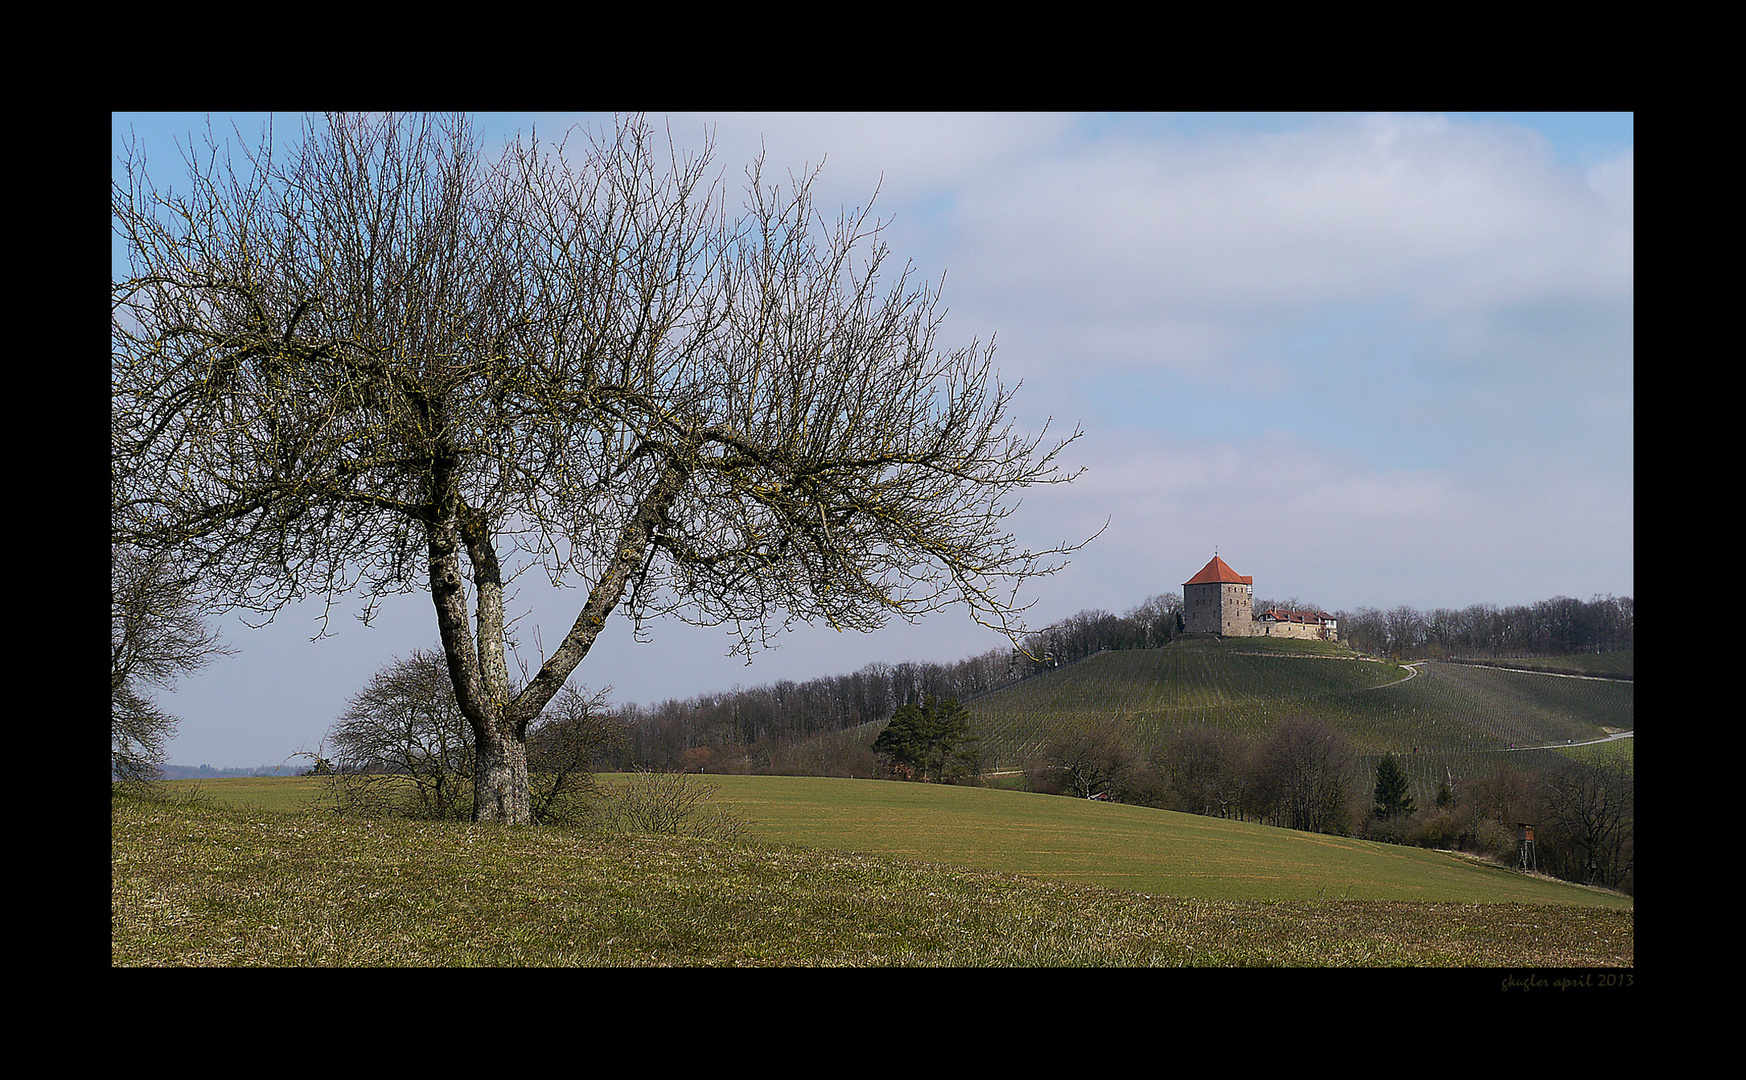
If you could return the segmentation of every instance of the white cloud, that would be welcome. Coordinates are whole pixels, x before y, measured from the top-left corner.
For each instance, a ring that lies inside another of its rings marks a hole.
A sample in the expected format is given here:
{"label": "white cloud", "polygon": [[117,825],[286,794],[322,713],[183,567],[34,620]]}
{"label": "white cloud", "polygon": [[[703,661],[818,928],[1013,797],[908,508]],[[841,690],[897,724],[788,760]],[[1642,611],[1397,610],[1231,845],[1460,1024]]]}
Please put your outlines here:
{"label": "white cloud", "polygon": [[1587,175],[1590,186],[1612,206],[1628,215],[1632,215],[1634,211],[1634,148],[1614,158],[1598,163],[1590,168]]}
{"label": "white cloud", "polygon": [[993,172],[1013,156],[1050,144],[1073,123],[1071,117],[1063,114],[865,113],[788,113],[673,114],[669,119],[677,136],[712,129],[716,141],[718,161],[727,166],[729,183],[739,185],[742,166],[764,151],[767,163],[766,178],[786,182],[790,170],[820,169],[814,193],[820,208],[828,213],[840,206],[860,206],[879,189],[878,207],[890,215],[908,200],[926,200],[953,186]]}
{"label": "white cloud", "polygon": [[[1001,303],[1066,332],[1095,325],[1108,337],[1121,338],[1111,324],[1285,324],[1314,317],[1323,305],[1400,297],[1422,318],[1456,318],[1492,304],[1524,302],[1546,294],[1619,295],[1631,282],[1630,220],[1584,176],[1561,167],[1535,138],[1515,128],[1450,123],[1436,118],[1335,117],[1283,134],[1238,133],[1211,139],[1057,143],[1003,162],[1000,172],[981,174],[960,192],[950,259],[955,283],[979,310]],[[1191,346],[1179,357],[1168,348],[1152,352],[1152,362],[1192,370],[1205,365],[1204,352]],[[1191,340],[1243,340],[1245,333],[1197,333]],[[1608,191],[1621,188],[1616,167],[1598,170]]]}

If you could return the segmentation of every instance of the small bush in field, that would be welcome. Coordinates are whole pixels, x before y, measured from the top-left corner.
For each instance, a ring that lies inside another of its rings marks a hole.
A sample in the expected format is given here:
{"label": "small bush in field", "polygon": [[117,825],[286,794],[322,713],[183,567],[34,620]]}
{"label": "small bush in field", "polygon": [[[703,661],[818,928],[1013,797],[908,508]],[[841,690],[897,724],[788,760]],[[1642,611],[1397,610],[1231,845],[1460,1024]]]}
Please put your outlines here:
{"label": "small bush in field", "polygon": [[737,840],[745,835],[748,824],[744,819],[716,803],[714,786],[689,774],[645,771],[633,774],[626,780],[602,787],[602,797],[596,805],[595,823],[608,831],[696,837],[713,840]]}

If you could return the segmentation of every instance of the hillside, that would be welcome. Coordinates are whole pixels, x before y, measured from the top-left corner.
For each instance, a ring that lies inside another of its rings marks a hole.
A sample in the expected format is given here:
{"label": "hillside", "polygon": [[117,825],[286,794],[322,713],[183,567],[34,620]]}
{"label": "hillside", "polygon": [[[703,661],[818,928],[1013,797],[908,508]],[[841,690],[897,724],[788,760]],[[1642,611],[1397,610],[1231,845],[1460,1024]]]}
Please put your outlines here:
{"label": "hillside", "polygon": [[1528,671],[1427,661],[1407,665],[1369,660],[1333,644],[1306,642],[1227,641],[1185,640],[1160,649],[1107,651],[975,699],[968,707],[995,769],[1018,769],[1035,760],[1055,726],[1077,719],[1110,718],[1122,721],[1125,742],[1143,755],[1172,730],[1197,724],[1255,739],[1289,716],[1310,716],[1324,721],[1344,735],[1369,761],[1388,752],[1401,756],[1424,806],[1442,774],[1466,772],[1500,752],[1527,753],[1523,748],[1572,746],[1634,729],[1634,682],[1560,677]]}
{"label": "hillside", "polygon": [[1135,891],[1210,899],[1281,900],[1352,899],[1633,906],[1631,898],[1473,862],[1448,852],[1417,849],[1143,807],[986,788],[811,777],[722,776],[710,779],[720,802],[744,814],[759,838],[785,843],[915,859]]}
{"label": "hillside", "polygon": [[1448,662],[1552,673],[1630,681],[1634,679],[1634,648],[1603,653],[1539,656],[1485,658],[1447,657]]}

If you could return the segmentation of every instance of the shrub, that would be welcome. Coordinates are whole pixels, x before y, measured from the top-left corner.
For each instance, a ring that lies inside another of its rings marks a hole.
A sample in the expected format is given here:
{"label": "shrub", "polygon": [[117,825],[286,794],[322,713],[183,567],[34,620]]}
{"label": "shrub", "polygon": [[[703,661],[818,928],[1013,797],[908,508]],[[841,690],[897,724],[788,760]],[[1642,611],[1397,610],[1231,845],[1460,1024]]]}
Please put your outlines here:
{"label": "shrub", "polygon": [[745,835],[749,824],[742,816],[713,802],[717,788],[689,774],[640,771],[621,783],[604,786],[592,818],[598,826],[608,831],[694,837],[722,841],[738,840]]}

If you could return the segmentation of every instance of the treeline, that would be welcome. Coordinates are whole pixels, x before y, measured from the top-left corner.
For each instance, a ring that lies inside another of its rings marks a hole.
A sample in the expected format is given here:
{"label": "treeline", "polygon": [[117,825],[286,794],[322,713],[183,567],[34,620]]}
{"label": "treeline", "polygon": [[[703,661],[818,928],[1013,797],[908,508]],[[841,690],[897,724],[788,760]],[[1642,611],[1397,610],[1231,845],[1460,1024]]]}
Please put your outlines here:
{"label": "treeline", "polygon": [[[218,769],[208,764],[193,766],[164,764],[158,767],[158,777],[165,780],[178,779],[222,778],[269,776],[293,776],[302,771],[300,767],[286,764],[274,765],[263,765],[252,768],[230,768]],[[112,774],[112,780],[117,778]]]}
{"label": "treeline", "polygon": [[1439,608],[1426,612],[1405,605],[1385,611],[1368,608],[1339,613],[1341,635],[1355,650],[1410,659],[1456,656],[1562,655],[1634,649],[1634,599],[1607,595],[1583,601],[1561,596],[1528,605],[1498,606],[1480,603],[1461,609]]}
{"label": "treeline", "polygon": [[[1527,605],[1500,606],[1480,603],[1462,609],[1442,608],[1425,611],[1403,605],[1385,611],[1369,608],[1336,611],[1342,639],[1359,652],[1413,659],[1456,655],[1482,657],[1521,655],[1548,656],[1629,650],[1634,647],[1634,599],[1608,595],[1584,601],[1561,596]],[[1071,663],[1103,650],[1159,648],[1183,634],[1183,603],[1180,594],[1165,593],[1150,598],[1123,615],[1090,608],[1021,640],[1031,670],[1042,670]],[[1257,598],[1251,609],[1320,610],[1319,606],[1293,597],[1281,600]]]}
{"label": "treeline", "polygon": [[1390,755],[1379,760],[1359,753],[1346,738],[1321,719],[1301,715],[1284,720],[1264,738],[1253,739],[1201,725],[1176,728],[1142,754],[1124,740],[1118,719],[1086,720],[1059,726],[1026,774],[1027,788],[1038,792],[1104,800],[1384,842],[1471,852],[1515,866],[1520,852],[1518,822],[1535,822],[1533,868],[1561,879],[1634,893],[1634,780],[1627,764],[1597,765],[1556,755],[1499,757],[1471,775],[1442,774],[1423,803],[1405,792],[1403,763]]}
{"label": "treeline", "polygon": [[1568,881],[1614,889],[1634,896],[1634,772],[1626,759],[1602,763],[1574,760],[1555,753],[1496,755],[1486,767],[1438,784],[1433,803],[1384,821],[1370,815],[1357,833],[1367,839],[1483,854],[1511,866],[1518,866],[1521,838],[1520,823],[1533,823],[1531,869]]}
{"label": "treeline", "polygon": [[1072,663],[1105,650],[1161,648],[1183,633],[1183,602],[1179,593],[1165,593],[1148,598],[1122,616],[1099,609],[1085,609],[1044,630],[1028,635],[1022,639],[1018,662],[1027,672],[1034,673]]}
{"label": "treeline", "polygon": [[[952,663],[906,662],[895,664],[874,662],[851,674],[822,677],[800,682],[784,680],[764,685],[666,700],[650,706],[620,705],[615,714],[624,731],[623,744],[609,764],[610,768],[726,772],[790,771],[797,746],[871,723],[889,720],[901,705],[931,697],[966,701],[1027,675],[1011,651],[998,649]],[[862,753],[830,755],[834,761],[817,763],[825,775],[867,775],[874,732],[857,737]]]}
{"label": "treeline", "polygon": [[1282,720],[1265,739],[1256,740],[1219,729],[1195,725],[1176,728],[1142,754],[1125,739],[1124,721],[1106,718],[1080,720],[1056,726],[1038,758],[1026,771],[1027,788],[1038,792],[1120,802],[1310,831],[1349,835],[1359,823],[1359,755],[1347,739],[1321,719],[1299,715]]}

